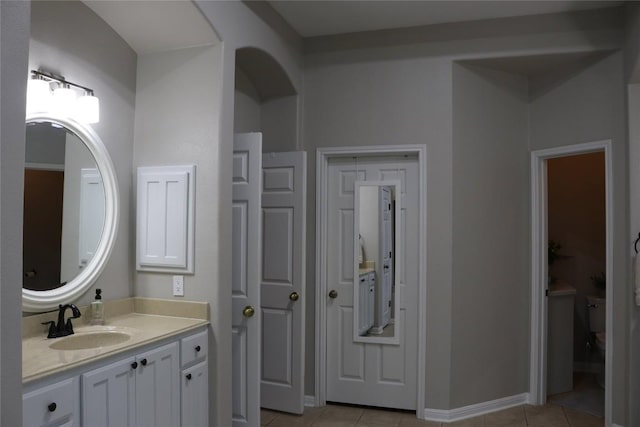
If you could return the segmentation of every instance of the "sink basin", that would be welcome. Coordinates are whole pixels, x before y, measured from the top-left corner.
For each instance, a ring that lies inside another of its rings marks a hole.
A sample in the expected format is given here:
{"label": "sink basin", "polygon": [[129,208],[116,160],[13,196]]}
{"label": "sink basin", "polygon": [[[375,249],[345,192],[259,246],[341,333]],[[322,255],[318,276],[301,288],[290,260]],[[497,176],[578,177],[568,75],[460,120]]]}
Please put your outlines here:
{"label": "sink basin", "polygon": [[57,339],[49,345],[50,348],[56,350],[80,350],[111,346],[128,341],[131,337],[131,335],[127,333],[118,331],[93,331],[91,332],[79,333],[59,339]]}

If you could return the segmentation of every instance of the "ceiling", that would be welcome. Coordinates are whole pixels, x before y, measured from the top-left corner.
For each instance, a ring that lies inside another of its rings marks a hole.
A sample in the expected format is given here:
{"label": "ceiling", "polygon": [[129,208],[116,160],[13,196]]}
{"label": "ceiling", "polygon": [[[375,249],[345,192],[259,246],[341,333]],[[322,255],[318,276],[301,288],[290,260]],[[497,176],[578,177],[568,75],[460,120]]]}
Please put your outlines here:
{"label": "ceiling", "polygon": [[191,0],[154,1],[142,0],[115,1],[111,0],[83,0],[85,4],[113,28],[131,47],[137,54],[144,54],[175,49],[213,44],[219,41],[211,26]]}
{"label": "ceiling", "polygon": [[619,6],[624,2],[612,0],[568,1],[563,0],[543,1],[517,0],[513,1],[488,1],[482,0],[468,1],[396,0],[366,1],[340,0],[305,0],[301,1],[283,0],[269,0],[270,5],[303,37],[308,37],[408,27],[486,19],[565,12]]}

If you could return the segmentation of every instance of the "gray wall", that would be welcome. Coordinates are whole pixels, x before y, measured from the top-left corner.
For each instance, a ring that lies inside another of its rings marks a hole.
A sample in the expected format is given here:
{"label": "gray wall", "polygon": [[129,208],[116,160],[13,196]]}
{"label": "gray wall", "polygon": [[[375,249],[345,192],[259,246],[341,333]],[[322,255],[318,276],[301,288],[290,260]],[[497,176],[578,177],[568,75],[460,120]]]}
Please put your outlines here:
{"label": "gray wall", "polygon": [[529,309],[530,302],[529,257],[529,184],[527,139],[528,123],[528,82],[526,77],[485,68],[453,64],[453,243],[451,389],[451,408],[460,407],[522,393],[528,391]]}
{"label": "gray wall", "polygon": [[31,25],[31,39],[29,49],[29,69],[44,69],[62,75],[69,80],[92,88],[100,101],[101,117],[99,123],[90,126],[100,136],[113,162],[120,193],[120,218],[118,231],[111,257],[99,279],[76,303],[86,305],[93,299],[93,288],[102,288],[104,297],[108,299],[133,296],[132,282],[131,245],[133,241],[131,237],[133,230],[130,217],[132,196],[131,191],[135,94],[136,86],[136,54],[118,34],[81,2],[54,1],[32,2]]}
{"label": "gray wall", "polygon": [[427,283],[435,285],[427,287],[427,360],[427,400],[430,408],[449,409],[449,392],[451,325],[450,309],[451,293],[452,198],[451,95],[451,62],[434,58],[417,57],[396,59],[379,52],[373,60],[365,57],[373,52],[350,52],[349,60],[342,60],[339,54],[323,54],[308,56],[305,72],[304,105],[304,148],[308,154],[307,231],[307,273],[306,366],[305,393],[313,396],[315,384],[314,376],[315,302],[315,151],[317,147],[410,144],[427,144],[427,225],[428,235],[426,264],[427,268]]}
{"label": "gray wall", "polygon": [[276,152],[295,151],[298,147],[298,123],[299,95],[277,97],[264,100],[259,97],[258,90],[250,78],[242,69],[236,67],[234,119],[234,132],[240,133],[245,132],[262,132],[262,142],[263,152]]}
{"label": "gray wall", "polygon": [[[215,243],[220,241],[219,231],[216,225],[219,213],[218,170],[220,161],[218,157],[222,45],[178,49],[139,56],[138,62],[135,129],[134,174],[138,166],[183,165],[196,164],[195,209],[195,274],[184,276],[184,299],[209,302],[211,319],[210,340],[215,356],[211,358],[209,371],[210,375],[209,388],[211,394],[210,419],[222,426],[230,416],[226,400],[231,381],[226,377],[230,361],[229,354],[221,350],[231,346],[227,338],[231,330],[230,325],[220,314],[224,311],[219,307],[228,305],[228,301],[220,298],[219,293],[224,284],[214,280],[216,273],[220,268],[219,253],[225,247]],[[135,296],[172,299],[172,274],[137,272],[135,276]]]}
{"label": "gray wall", "polygon": [[0,243],[0,324],[5,326],[0,329],[0,415],[0,426],[22,426],[22,385],[21,316],[22,246],[22,200],[25,135],[24,127],[29,34],[30,23],[29,19],[30,5],[26,2],[4,2],[0,3],[0,91],[2,95],[0,102],[0,233],[2,237]]}
{"label": "gray wall", "polygon": [[[628,85],[627,95],[628,103],[628,109],[627,113],[628,123],[629,151],[628,161],[629,169],[629,200],[630,226],[627,242],[630,248],[640,232],[640,86],[640,45],[640,4],[636,2],[629,2],[626,6],[626,12],[625,65],[625,81]],[[630,309],[629,328],[629,369],[628,373],[629,383],[629,394],[626,401],[629,409],[629,425],[640,425],[640,406],[636,403],[640,395],[640,365],[630,362],[640,360],[640,309],[633,305]],[[631,254],[635,256],[634,249],[630,249]],[[634,281],[638,279],[632,276],[630,278]]]}
{"label": "gray wall", "polygon": [[[630,214],[630,226],[628,243],[631,245],[638,237],[640,230],[640,121],[640,83],[628,84],[628,101],[629,155],[628,162],[629,166]],[[640,405],[635,404],[640,393],[640,367],[635,363],[629,363],[629,395],[627,401],[629,408],[629,425],[640,425]],[[640,360],[640,311],[637,306],[632,306],[629,325],[630,350],[629,355],[629,361]],[[632,283],[639,279],[632,273]],[[637,256],[634,252],[630,252],[633,256]]]}
{"label": "gray wall", "polygon": [[[566,14],[485,21],[411,29],[314,38],[305,42],[305,59],[303,148],[309,153],[307,248],[306,394],[314,394],[315,226],[315,149],[319,147],[426,143],[427,147],[427,288],[426,408],[446,410],[528,391],[530,326],[529,233],[529,157],[527,113],[536,114],[535,141],[546,131],[555,137],[544,142],[552,147],[568,137],[570,126],[588,140],[600,139],[605,133],[617,141],[616,156],[624,149],[623,121],[611,119],[622,114],[619,104],[621,68],[592,69],[594,90],[579,84],[583,93],[572,95],[547,86],[548,95],[537,93],[536,107],[529,103],[526,78],[499,73],[463,70],[453,64],[457,61],[620,48],[621,33],[616,13],[598,11],[574,15]],[[617,167],[617,240],[626,228],[623,197],[625,166]],[[616,420],[624,420],[624,364],[616,368]],[[488,236],[499,238],[499,256],[486,250]],[[602,96],[607,113],[596,117],[593,101]],[[483,188],[473,195],[474,183],[499,187],[504,194]],[[616,267],[624,284],[628,265],[620,262]],[[462,132],[458,122],[477,130],[477,135]],[[500,126],[500,130],[484,126],[482,118]],[[484,302],[475,308],[469,294]],[[546,99],[553,114],[541,110]],[[625,336],[613,338],[624,347]],[[481,98],[467,99],[466,90]],[[618,319],[619,330],[624,331],[627,325]],[[498,229],[502,223],[511,234]],[[579,80],[584,73],[568,77]]]}
{"label": "gray wall", "polygon": [[570,79],[560,83],[552,90],[531,102],[530,115],[530,148],[534,150],[602,140],[612,140],[613,178],[613,260],[613,291],[614,303],[613,364],[613,422],[626,426],[629,361],[628,332],[632,290],[629,279],[629,222],[627,141],[626,135],[625,87],[623,73],[623,58],[621,53],[615,53],[589,67]]}

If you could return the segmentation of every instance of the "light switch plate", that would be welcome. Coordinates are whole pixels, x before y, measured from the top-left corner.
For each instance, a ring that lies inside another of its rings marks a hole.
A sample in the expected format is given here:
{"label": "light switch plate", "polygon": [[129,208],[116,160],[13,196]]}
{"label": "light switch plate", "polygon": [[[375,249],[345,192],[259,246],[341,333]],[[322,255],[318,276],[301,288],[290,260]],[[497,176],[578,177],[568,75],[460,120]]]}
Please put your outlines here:
{"label": "light switch plate", "polygon": [[180,275],[176,275],[178,276],[173,276],[173,295],[176,296],[184,296],[184,276]]}

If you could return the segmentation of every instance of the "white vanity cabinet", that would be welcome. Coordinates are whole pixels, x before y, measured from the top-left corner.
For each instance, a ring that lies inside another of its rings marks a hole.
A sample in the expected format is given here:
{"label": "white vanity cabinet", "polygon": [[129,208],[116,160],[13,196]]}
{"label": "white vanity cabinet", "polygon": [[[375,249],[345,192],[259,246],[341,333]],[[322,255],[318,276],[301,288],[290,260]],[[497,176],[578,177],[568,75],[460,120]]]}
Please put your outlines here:
{"label": "white vanity cabinet", "polygon": [[82,375],[82,425],[96,427],[119,426],[126,427],[135,426],[135,369],[136,364],[135,357],[130,357],[93,370]]}
{"label": "white vanity cabinet", "polygon": [[193,427],[208,426],[208,331],[200,329],[200,331],[183,337],[177,336],[172,342],[168,339],[161,345],[150,344],[138,350],[94,362],[88,367],[80,367],[53,375],[38,382],[27,385],[23,397],[23,426],[28,427],[181,427]]}
{"label": "white vanity cabinet", "polygon": [[88,372],[82,375],[83,425],[92,427],[123,426],[164,426],[171,427],[180,425],[180,413],[179,358],[178,342],[166,345]]}
{"label": "white vanity cabinet", "polygon": [[80,416],[79,405],[79,384],[78,377],[74,377],[34,390],[23,395],[23,426],[28,427],[76,427],[80,425],[79,420]]}
{"label": "white vanity cabinet", "polygon": [[208,413],[209,409],[208,394],[208,348],[207,344],[208,340],[208,332],[204,331],[181,340],[181,360],[182,364],[181,381],[182,406],[181,417],[182,427],[203,427],[208,426]]}
{"label": "white vanity cabinet", "polygon": [[159,427],[164,426],[171,427],[180,425],[180,368],[178,342],[173,343],[144,353],[136,357],[138,365],[136,371],[136,426],[150,426]]}

